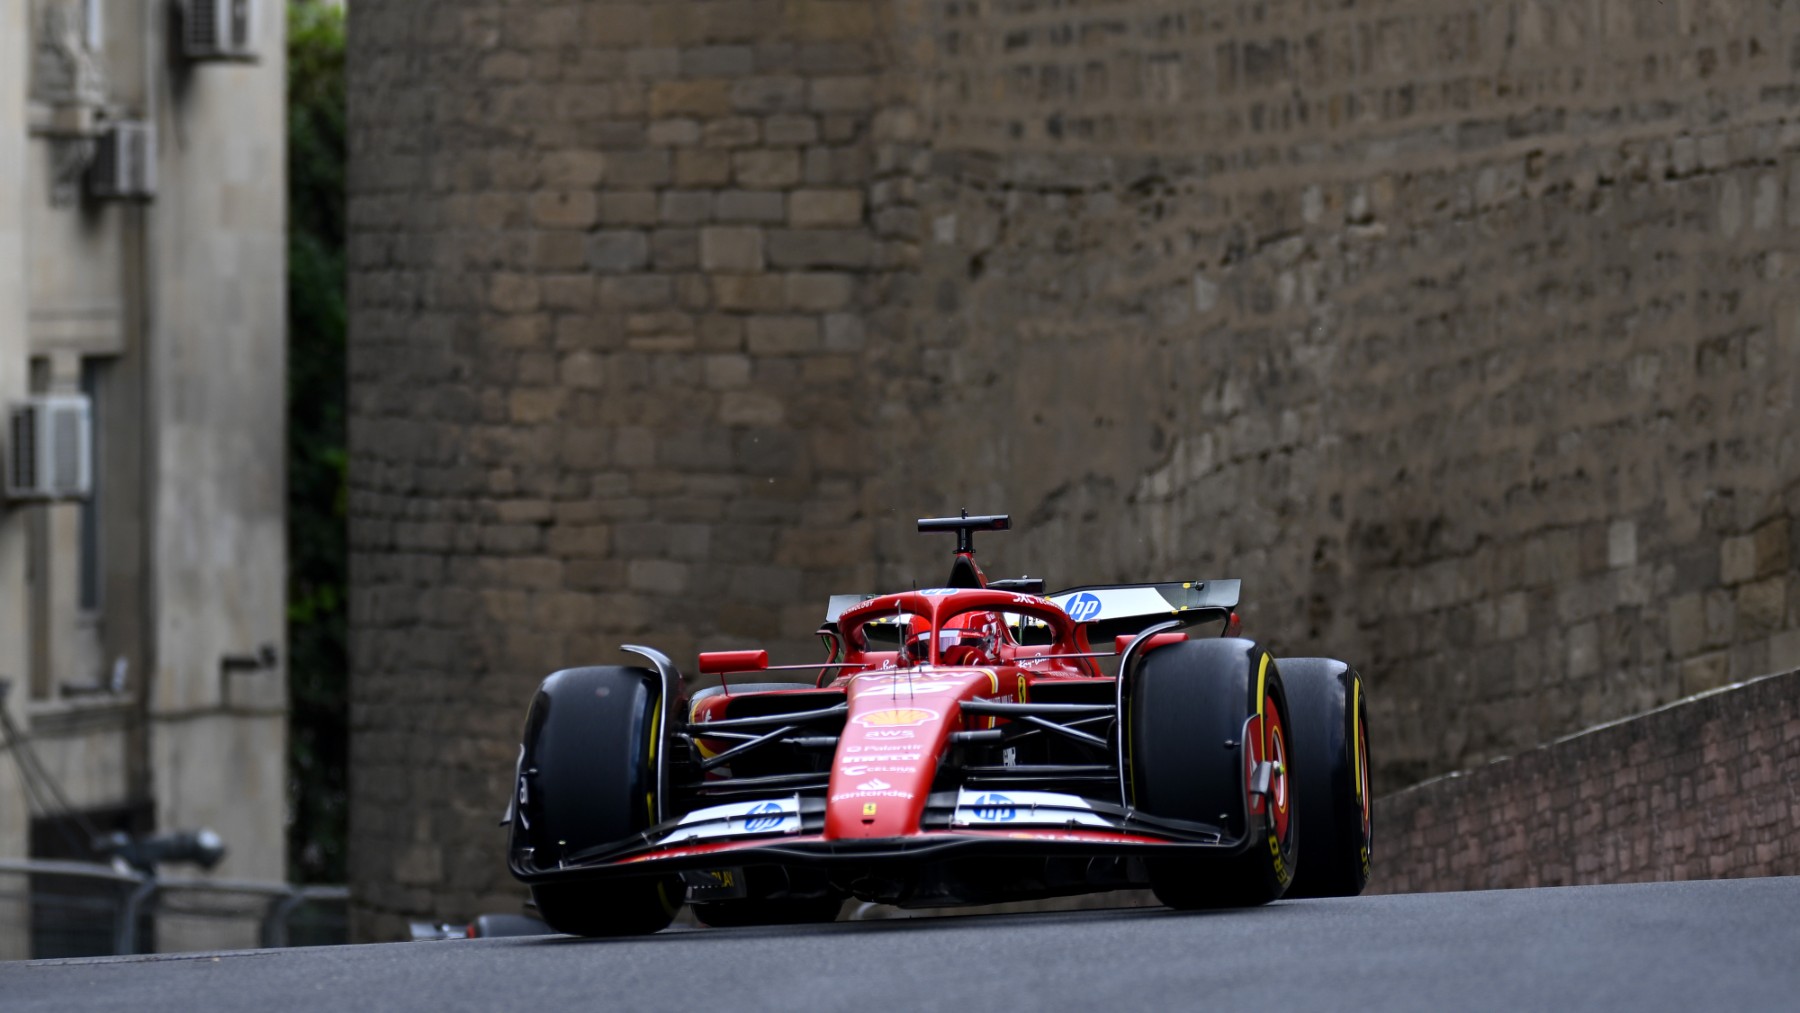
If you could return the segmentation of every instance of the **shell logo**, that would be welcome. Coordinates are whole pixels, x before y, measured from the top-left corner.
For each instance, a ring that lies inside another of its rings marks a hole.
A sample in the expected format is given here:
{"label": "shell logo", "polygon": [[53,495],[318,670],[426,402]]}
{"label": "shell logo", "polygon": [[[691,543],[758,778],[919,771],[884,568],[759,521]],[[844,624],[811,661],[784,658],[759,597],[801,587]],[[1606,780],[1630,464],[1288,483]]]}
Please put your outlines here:
{"label": "shell logo", "polygon": [[884,728],[914,726],[922,725],[941,718],[940,712],[923,708],[888,708],[865,713],[853,718],[853,722],[865,728]]}

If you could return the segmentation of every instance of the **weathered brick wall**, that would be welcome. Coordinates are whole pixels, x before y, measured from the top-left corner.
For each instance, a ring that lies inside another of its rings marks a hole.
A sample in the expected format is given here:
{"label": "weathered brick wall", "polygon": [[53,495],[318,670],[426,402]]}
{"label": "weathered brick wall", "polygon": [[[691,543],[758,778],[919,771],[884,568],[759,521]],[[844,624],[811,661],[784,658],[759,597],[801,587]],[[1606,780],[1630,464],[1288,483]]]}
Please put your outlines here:
{"label": "weathered brick wall", "polygon": [[470,0],[371,0],[351,6],[352,276],[353,871],[366,935],[392,935],[402,913],[513,908],[517,894],[500,861],[499,813],[528,693],[542,675],[569,664],[621,662],[620,642],[652,643],[676,656],[775,633],[807,643],[829,592],[871,580],[866,529],[857,526],[873,411],[856,390],[861,356],[893,273],[913,249],[888,238],[894,195],[879,191],[877,80],[877,5],[863,0],[501,4]]}
{"label": "weathered brick wall", "polygon": [[1433,780],[1378,800],[1376,873],[1370,891],[1392,893],[1800,874],[1800,698],[1800,673],[1788,673],[1711,693],[1596,729],[1451,777]]}
{"label": "weathered brick wall", "polygon": [[1247,628],[1287,653],[1337,653],[1369,677],[1380,780],[1389,789],[1732,680],[1800,664],[1800,445],[1795,441],[1800,315],[1791,237],[1800,220],[1800,11],[1750,0],[1689,4],[1447,0],[1030,3],[1023,0],[581,0],[553,5],[363,0],[352,6],[353,867],[369,933],[390,931],[403,911],[458,914],[511,902],[493,827],[526,693],[552,666],[610,659],[622,639],[671,650],[805,637],[827,592],[939,578],[942,548],[907,531],[910,517],[959,507],[1013,512],[1020,530],[981,543],[991,572],[1045,574],[1054,584],[1162,575],[1245,576]]}
{"label": "weathered brick wall", "polygon": [[926,241],[910,351],[922,368],[902,391],[919,422],[891,436],[911,496],[1013,511],[1023,530],[993,543],[1006,569],[1047,573],[1054,583],[1160,574],[1246,577],[1246,628],[1287,652],[1340,654],[1368,673],[1382,786],[1394,787],[1723,683],[1800,664],[1800,571],[1796,570],[1800,330],[1793,234],[1800,221],[1800,12],[1782,5],[1510,2],[966,3],[917,4],[924,38],[919,71],[934,161],[918,187]]}

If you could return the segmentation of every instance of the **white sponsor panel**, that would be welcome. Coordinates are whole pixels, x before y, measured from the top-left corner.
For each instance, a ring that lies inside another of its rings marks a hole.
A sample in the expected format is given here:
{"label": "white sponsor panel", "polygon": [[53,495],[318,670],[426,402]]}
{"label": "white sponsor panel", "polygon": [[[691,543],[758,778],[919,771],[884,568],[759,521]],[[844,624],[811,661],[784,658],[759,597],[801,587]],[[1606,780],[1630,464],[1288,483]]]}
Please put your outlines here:
{"label": "white sponsor panel", "polygon": [[1029,791],[972,791],[960,789],[953,821],[954,825],[1003,827],[1037,825],[1067,826],[1071,824],[1112,829],[1115,825],[1105,817],[1092,811],[1086,800],[1074,795]]}
{"label": "white sponsor panel", "polygon": [[876,729],[863,732],[863,741],[880,740],[908,740],[916,738],[916,732],[910,729]]}
{"label": "white sponsor panel", "polygon": [[732,803],[704,808],[687,814],[680,819],[676,828],[661,843],[670,844],[682,841],[747,835],[751,834],[796,833],[801,829],[800,798],[796,795],[784,798]]}
{"label": "white sponsor panel", "polygon": [[1171,606],[1161,593],[1150,587],[1129,587],[1088,590],[1055,596],[1049,599],[1078,622],[1091,622],[1124,617],[1171,613]]}

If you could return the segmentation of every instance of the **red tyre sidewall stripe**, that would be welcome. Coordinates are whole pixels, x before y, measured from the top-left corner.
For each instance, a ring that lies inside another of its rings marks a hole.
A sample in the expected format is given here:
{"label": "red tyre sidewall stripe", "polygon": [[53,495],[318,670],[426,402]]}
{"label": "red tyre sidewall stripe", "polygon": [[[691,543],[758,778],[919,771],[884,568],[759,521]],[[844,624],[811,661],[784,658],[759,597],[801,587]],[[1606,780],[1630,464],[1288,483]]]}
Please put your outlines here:
{"label": "red tyre sidewall stripe", "polygon": [[1271,778],[1270,791],[1275,833],[1284,850],[1287,846],[1290,821],[1290,798],[1288,776],[1286,769],[1289,755],[1286,748],[1285,733],[1274,697],[1265,697],[1264,706],[1266,734],[1258,737],[1263,740],[1263,755],[1280,765],[1279,771]]}

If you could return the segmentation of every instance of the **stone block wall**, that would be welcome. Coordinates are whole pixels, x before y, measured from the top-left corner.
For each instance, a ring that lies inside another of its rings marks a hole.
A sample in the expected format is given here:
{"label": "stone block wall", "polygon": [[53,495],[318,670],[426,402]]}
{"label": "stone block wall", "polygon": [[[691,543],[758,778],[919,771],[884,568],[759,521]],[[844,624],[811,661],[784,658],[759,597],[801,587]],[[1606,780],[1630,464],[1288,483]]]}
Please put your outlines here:
{"label": "stone block wall", "polygon": [[1374,892],[1399,893],[1800,874],[1800,693],[1800,673],[1788,673],[1730,687],[1599,728],[1463,773],[1427,782],[1378,800]]}
{"label": "stone block wall", "polygon": [[1342,655],[1367,673],[1384,790],[1707,688],[1800,664],[1799,421],[1800,319],[1793,234],[1800,221],[1800,16],[1783,6],[1389,0],[1351,5],[1285,0],[1225,4],[945,2],[919,5],[922,95],[934,157],[917,190],[927,233],[908,347],[922,374],[897,392],[919,422],[886,434],[911,466],[897,486],[921,499],[1011,510],[1021,529],[996,544],[1006,569],[1046,573],[1053,584],[1160,576],[1245,578],[1245,629],[1285,653]]}
{"label": "stone block wall", "polygon": [[500,863],[499,813],[530,688],[558,666],[625,662],[619,643],[651,643],[677,657],[775,634],[808,645],[828,594],[873,578],[866,527],[858,526],[874,411],[859,389],[861,354],[879,327],[894,273],[916,255],[889,222],[901,202],[879,185],[896,123],[880,115],[878,3],[844,0],[524,4],[408,0],[351,7],[352,285],[353,872],[370,935],[393,935],[403,911],[513,909],[518,894]]}
{"label": "stone block wall", "polygon": [[353,867],[369,934],[391,931],[403,913],[463,914],[512,902],[494,829],[526,694],[552,666],[613,660],[621,640],[659,644],[680,658],[703,646],[801,647],[826,593],[940,579],[942,545],[910,532],[910,518],[960,508],[1013,513],[1017,530],[981,542],[984,566],[1061,585],[1118,579],[1243,576],[1246,629],[1286,654],[1342,655],[1368,676],[1379,785],[1385,791],[1707,688],[1800,664],[1799,306],[1792,227],[1800,223],[1800,12],[1751,0],[1681,5],[1453,0],[1027,3],[1022,0],[598,0],[517,6],[466,0],[367,0],[352,6]]}

